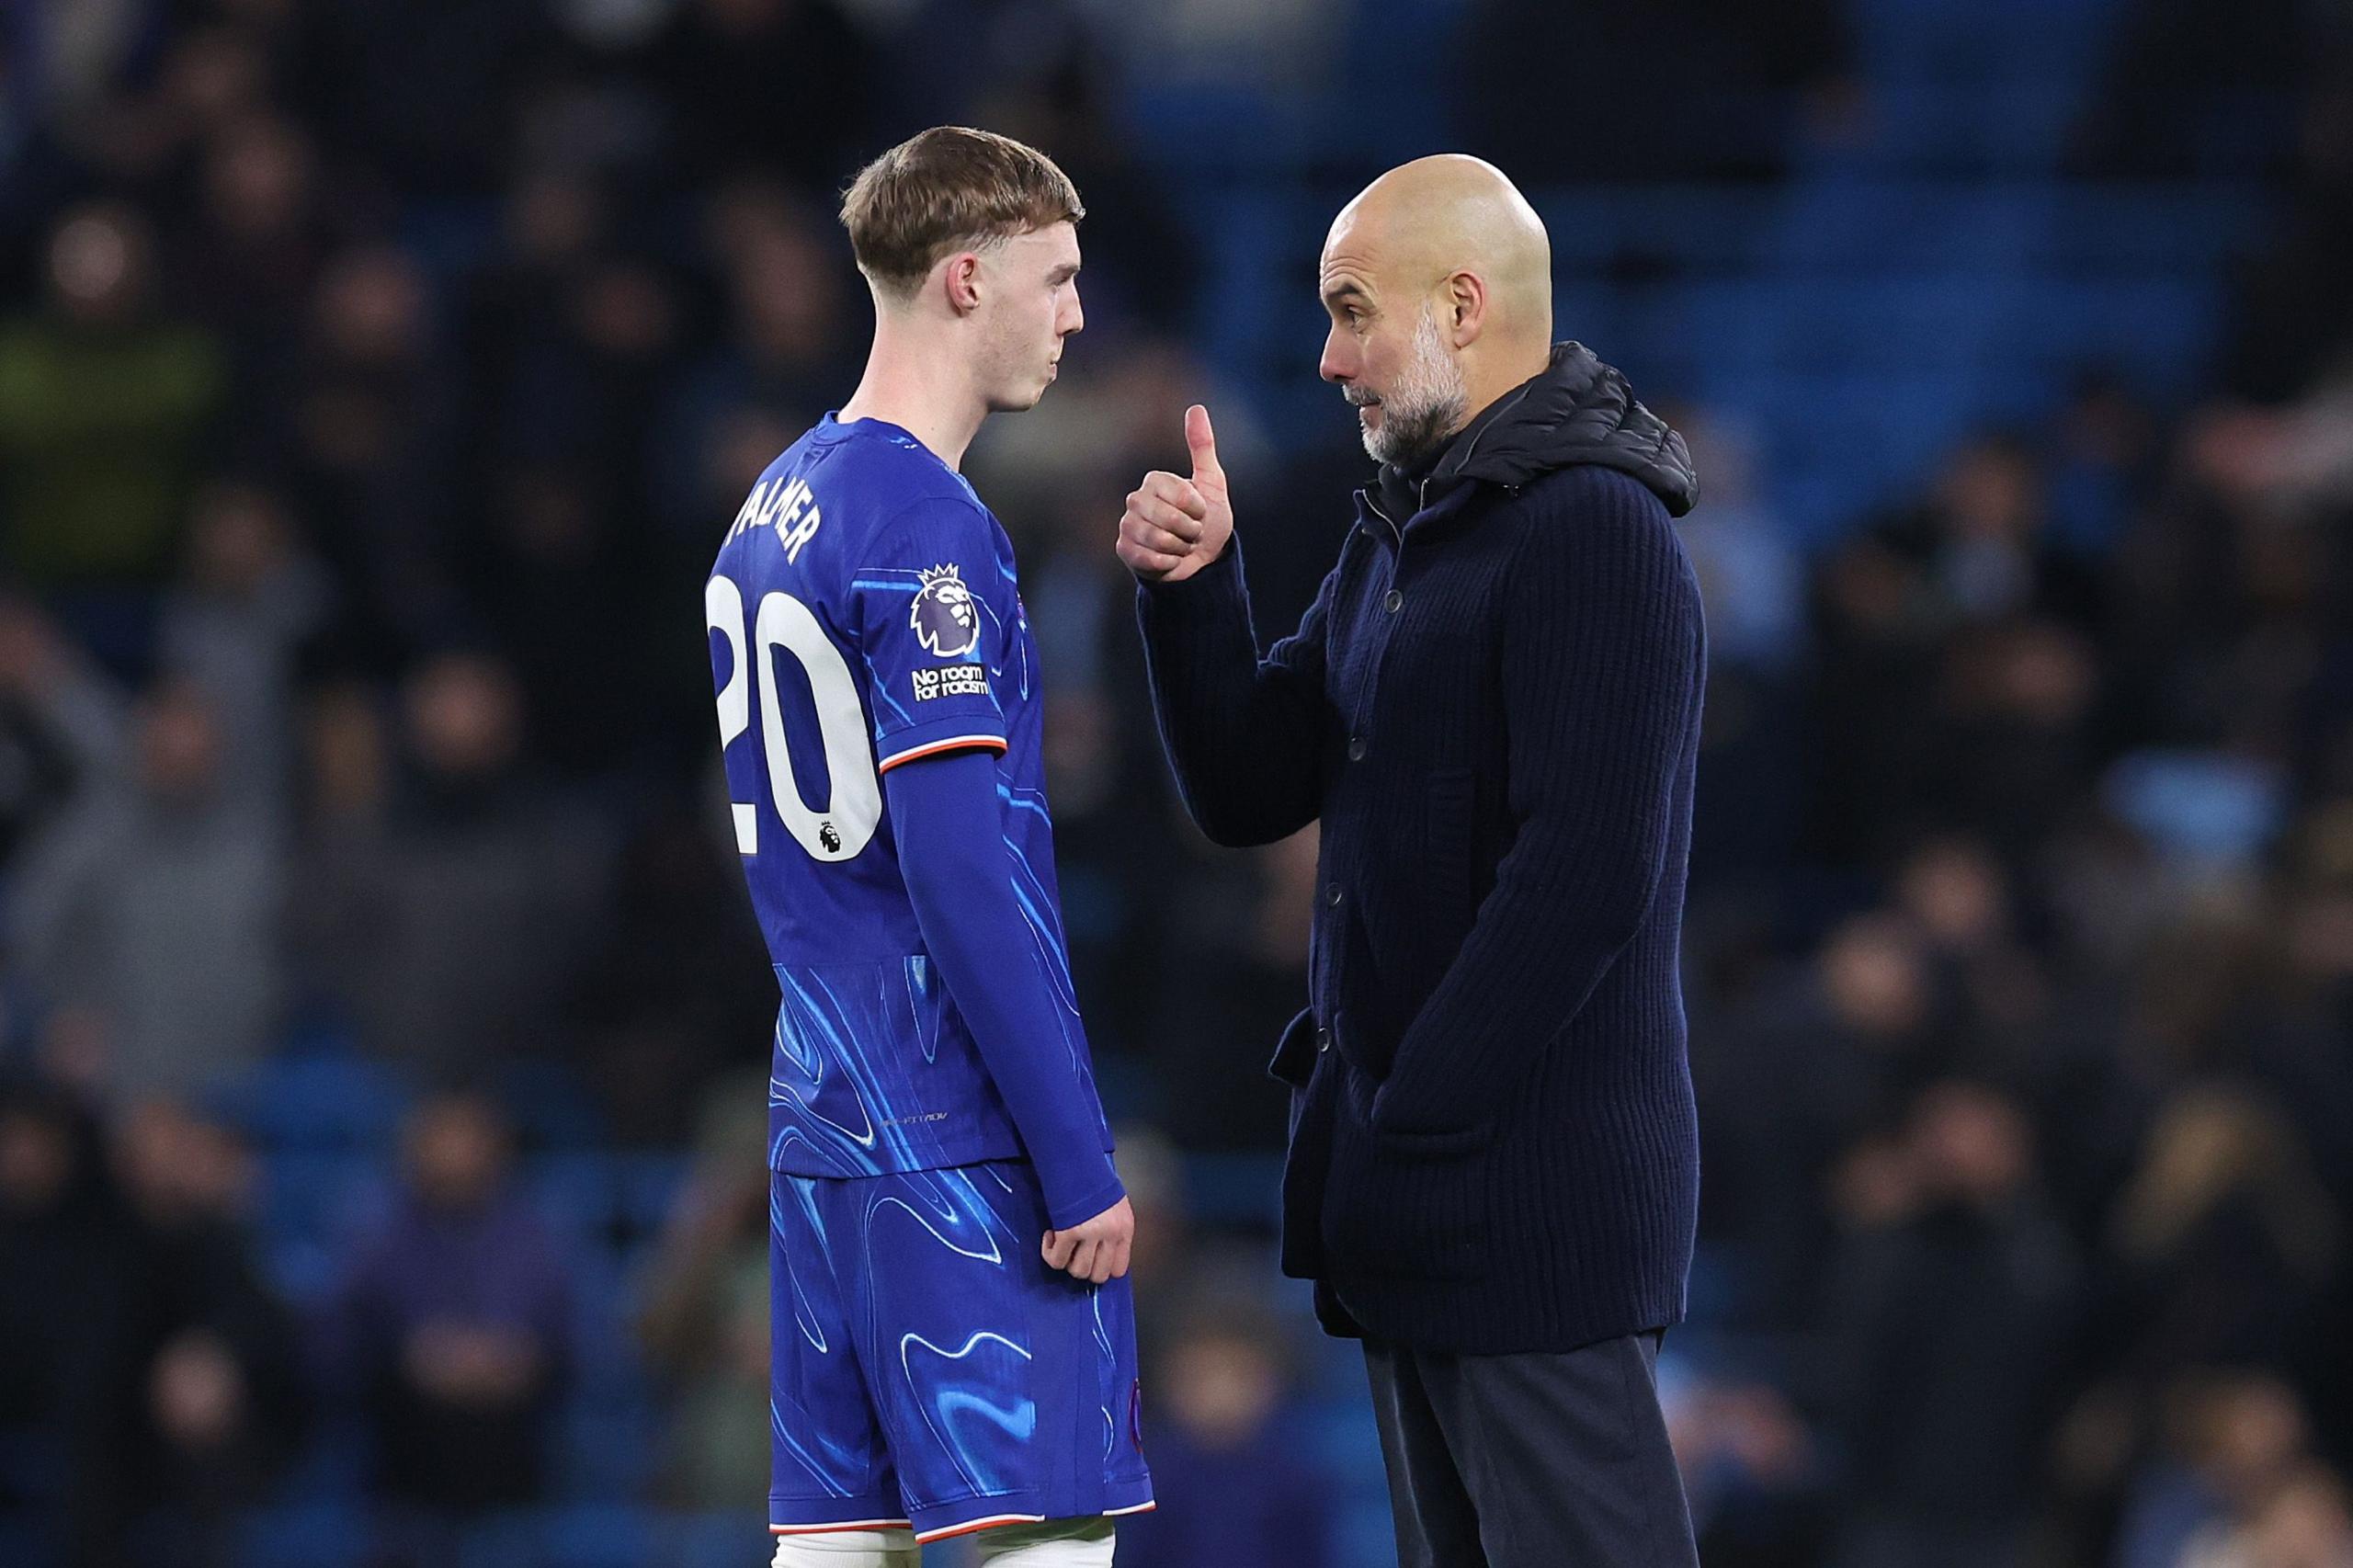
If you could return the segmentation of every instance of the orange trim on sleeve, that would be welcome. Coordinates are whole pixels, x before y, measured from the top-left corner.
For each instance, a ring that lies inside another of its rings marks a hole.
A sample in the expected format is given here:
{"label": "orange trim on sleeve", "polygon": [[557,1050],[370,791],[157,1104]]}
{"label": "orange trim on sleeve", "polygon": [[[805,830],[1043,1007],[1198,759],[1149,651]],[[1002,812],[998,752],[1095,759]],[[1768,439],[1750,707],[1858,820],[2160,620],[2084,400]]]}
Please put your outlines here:
{"label": "orange trim on sleeve", "polygon": [[878,776],[904,763],[949,751],[961,749],[986,749],[1001,754],[1008,748],[1004,738],[985,735],[949,737],[893,756],[877,765]]}

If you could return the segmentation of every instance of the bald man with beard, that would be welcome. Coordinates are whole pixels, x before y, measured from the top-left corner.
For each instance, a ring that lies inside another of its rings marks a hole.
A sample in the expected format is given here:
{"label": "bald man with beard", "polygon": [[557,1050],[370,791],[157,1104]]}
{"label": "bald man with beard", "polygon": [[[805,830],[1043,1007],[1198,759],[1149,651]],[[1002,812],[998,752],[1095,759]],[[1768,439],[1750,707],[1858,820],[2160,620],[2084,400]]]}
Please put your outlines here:
{"label": "bald man with beard", "polygon": [[1320,295],[1331,324],[1319,369],[1354,406],[1378,476],[1356,495],[1357,523],[1300,628],[1262,653],[1253,629],[1231,498],[1206,409],[1187,412],[1191,473],[1153,472],[1128,499],[1117,551],[1136,577],[1157,717],[1188,812],[1217,843],[1263,846],[1320,822],[1319,892],[1308,1008],[1283,1035],[1271,1069],[1294,1093],[1283,1191],[1285,1272],[1312,1279],[1324,1327],[1363,1340],[1404,1565],[1688,1568],[1697,1551],[1654,1386],[1660,1339],[1682,1316],[1696,1219],[1698,1150],[1677,961],[1705,661],[1697,583],[1672,525],[1698,498],[1684,443],[1585,347],[1552,341],[1550,245],[1539,217],[1499,170],[1471,157],[1420,159],[1381,176],[1337,215],[1321,256]]}

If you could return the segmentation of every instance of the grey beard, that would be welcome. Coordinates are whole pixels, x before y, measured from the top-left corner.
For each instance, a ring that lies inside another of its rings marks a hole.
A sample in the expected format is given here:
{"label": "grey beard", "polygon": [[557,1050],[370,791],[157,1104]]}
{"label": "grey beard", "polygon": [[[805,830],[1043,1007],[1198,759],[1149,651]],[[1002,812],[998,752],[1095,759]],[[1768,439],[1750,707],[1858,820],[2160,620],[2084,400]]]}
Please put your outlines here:
{"label": "grey beard", "polygon": [[1366,430],[1363,443],[1374,460],[1410,469],[1436,452],[1452,431],[1463,422],[1468,413],[1468,393],[1460,369],[1448,358],[1435,322],[1426,306],[1417,322],[1408,367],[1392,395],[1382,401],[1383,415],[1379,432]]}
{"label": "grey beard", "polygon": [[1383,417],[1378,430],[1366,429],[1363,439],[1366,450],[1376,461],[1403,468],[1415,467],[1425,459],[1438,452],[1468,413],[1468,396],[1457,391],[1441,396],[1420,409],[1402,410],[1393,403],[1382,403]]}

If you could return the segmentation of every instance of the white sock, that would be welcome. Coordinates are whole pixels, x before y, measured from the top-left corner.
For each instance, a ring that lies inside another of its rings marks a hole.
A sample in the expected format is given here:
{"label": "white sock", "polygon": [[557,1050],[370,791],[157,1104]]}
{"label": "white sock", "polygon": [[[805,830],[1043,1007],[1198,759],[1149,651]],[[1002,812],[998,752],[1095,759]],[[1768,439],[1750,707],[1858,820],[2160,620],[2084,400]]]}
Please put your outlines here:
{"label": "white sock", "polygon": [[772,1568],[919,1568],[921,1555],[911,1528],[904,1527],[881,1529],[856,1529],[777,1536]]}
{"label": "white sock", "polygon": [[974,1539],[983,1568],[1111,1568],[1115,1545],[1115,1524],[1108,1517],[1049,1520],[1043,1523],[1001,1527],[978,1533]]}

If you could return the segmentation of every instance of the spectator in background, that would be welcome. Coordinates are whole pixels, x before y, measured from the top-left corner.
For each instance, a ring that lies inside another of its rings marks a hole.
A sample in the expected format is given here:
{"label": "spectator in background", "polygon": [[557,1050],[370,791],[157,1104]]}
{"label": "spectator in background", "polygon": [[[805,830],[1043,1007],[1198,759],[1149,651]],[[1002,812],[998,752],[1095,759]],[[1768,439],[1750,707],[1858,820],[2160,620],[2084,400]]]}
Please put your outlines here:
{"label": "spectator in background", "polygon": [[625,1143],[674,1145],[693,1134],[702,1089],[743,1062],[742,1042],[767,1039],[774,1028],[778,992],[750,904],[737,893],[739,855],[732,840],[715,839],[703,818],[681,803],[642,823],[620,856],[615,880],[617,917],[595,948],[582,997],[583,1038],[568,1051],[601,1098],[613,1137]]}
{"label": "spectator in background", "polygon": [[2159,428],[2156,415],[2116,373],[2096,369],[2081,378],[2052,437],[2047,488],[2051,540],[2055,548],[2090,570],[2110,556],[2127,535],[2138,508],[2146,502],[2158,447]]}
{"label": "spectator in background", "polygon": [[[47,312],[0,328],[0,492],[7,558],[28,583],[52,590],[152,585],[161,578],[226,381],[220,347],[205,331],[156,313],[153,244],[148,224],[134,210],[97,203],[71,210],[54,226],[46,247]],[[137,631],[109,614],[80,628],[113,650],[136,651]]]}
{"label": "spectator in background", "polygon": [[427,202],[477,197],[494,187],[501,152],[512,143],[512,130],[551,36],[543,6],[509,0],[406,0],[398,6],[350,5],[302,8],[301,68],[285,85],[309,119],[321,127],[338,165],[367,175],[369,196]]}
{"label": "spectator in background", "polygon": [[2330,1337],[2327,1289],[2340,1272],[2346,1238],[2345,1218],[2313,1172],[2311,1157],[2295,1131],[2261,1094],[2222,1083],[2184,1088],[2164,1107],[2149,1131],[2140,1165],[2121,1195],[2113,1216],[2112,1246],[2138,1299],[2136,1350],[2144,1364],[2161,1367],[2279,1358],[2297,1369],[2342,1353]]}
{"label": "spectator in background", "polygon": [[1836,926],[1798,971],[1709,1030],[1694,1032],[1694,1077],[1717,1179],[1702,1184],[1702,1234],[1738,1246],[1760,1319],[1775,1323],[1816,1322],[1833,1236],[1820,1194],[1857,1141],[1898,1125],[1912,1096],[1956,1061],[1955,1018],[1939,1006],[1921,936],[1901,916],[1882,911],[1855,915]]}
{"label": "spectator in background", "polygon": [[668,273],[648,257],[606,253],[582,258],[578,267],[556,280],[557,306],[514,345],[509,378],[483,399],[475,460],[511,464],[561,465],[592,494],[612,497],[632,512],[649,496],[646,426],[670,379],[681,324],[682,301]]}
{"label": "spectator in background", "polygon": [[830,188],[870,150],[853,135],[875,93],[873,48],[833,0],[684,0],[671,8],[668,24],[643,51],[643,69],[670,117],[668,168],[698,187],[745,171],[789,174],[805,187]]}
{"label": "spectator in background", "polygon": [[[530,413],[516,392],[527,360],[545,345],[563,338],[578,282],[597,261],[609,254],[616,201],[593,171],[564,162],[536,162],[516,177],[499,205],[497,242],[470,276],[459,296],[454,354],[461,358],[470,401],[467,450],[476,467],[506,455],[511,447],[497,421],[506,412]],[[533,427],[543,434],[552,422],[538,418]]]}
{"label": "spectator in background", "polygon": [[1823,1458],[1803,1417],[1785,1394],[1769,1381],[1735,1377],[1686,1380],[1666,1377],[1668,1425],[1691,1499],[1703,1560],[1711,1568],[1809,1568],[1822,1558],[1827,1499]]}
{"label": "spectator in background", "polygon": [[534,778],[526,764],[523,707],[510,669],[488,655],[450,653],[420,665],[404,685],[401,734],[408,772],[385,805],[369,801],[367,721],[346,711],[328,728],[313,763],[354,773],[352,809],[317,819],[308,862],[322,880],[304,888],[304,908],[321,923],[318,970],[343,983],[364,1043],[382,1053],[444,1070],[462,1069],[490,1055],[550,1048],[560,1036],[604,904],[609,853],[602,828]]}
{"label": "spectator in background", "polygon": [[1984,1085],[1947,1081],[1921,1095],[1900,1145],[1870,1155],[1881,1169],[1869,1178],[1850,1165],[1846,1198],[1854,1232],[1841,1263],[1830,1340],[1846,1382],[1835,1425],[1852,1471],[1846,1492],[1852,1501],[1833,1561],[1842,1568],[2012,1568],[2024,1563],[2038,1491],[2039,1436],[2047,1429],[2083,1287],[2071,1242],[2041,1211],[2030,1133],[2017,1104]]}
{"label": "spectator in background", "polygon": [[357,1404],[369,1430],[385,1494],[406,1517],[401,1529],[418,1565],[448,1562],[446,1530],[459,1516],[537,1496],[549,1422],[570,1369],[572,1269],[556,1238],[512,1179],[511,1130],[496,1104],[481,1093],[445,1090],[421,1102],[404,1124],[403,1188],[385,1221],[355,1246],[324,1325],[325,1361],[335,1386]]}
{"label": "spectator in background", "polygon": [[98,1517],[113,1522],[127,1562],[163,1560],[226,1568],[240,1560],[244,1510],[265,1499],[301,1434],[307,1402],[292,1316],[261,1278],[253,1260],[247,1213],[252,1175],[245,1153],[230,1132],[167,1101],[150,1101],[127,1113],[116,1131],[114,1167],[138,1222],[137,1294],[97,1408],[107,1434],[92,1456],[88,1488]]}
{"label": "spectator in background", "polygon": [[1816,837],[1835,858],[1864,863],[1889,854],[1927,813],[1958,819],[1997,835],[2005,853],[2022,854],[2053,824],[2050,813],[2081,790],[2088,760],[2076,750],[2100,672],[2073,629],[2093,614],[2093,583],[2046,540],[2048,506],[2039,460],[2017,437],[1990,434],[1958,448],[1927,498],[1884,517],[1835,551],[1820,579],[1816,626],[1824,656],[1818,676]]}
{"label": "spectator in background", "polygon": [[642,590],[648,568],[635,528],[625,526],[621,500],[631,493],[599,479],[595,471],[567,463],[519,463],[497,472],[470,552],[479,603],[500,603],[499,614],[483,618],[504,659],[515,673],[533,724],[534,749],[554,774],[574,780],[608,778],[639,759],[654,685],[631,651],[642,645],[655,608]]}
{"label": "spectator in background", "polygon": [[1873,536],[1915,573],[1922,613],[1939,627],[1990,623],[2042,608],[2063,598],[2063,568],[2047,540],[2049,507],[2041,462],[2030,442],[2017,435],[1998,432],[1978,436],[1952,451],[1927,500],[1878,521]]}
{"label": "spectator in background", "polygon": [[794,204],[775,191],[762,191],[763,199],[742,202],[723,235],[722,261],[730,331],[727,346],[701,364],[689,381],[689,395],[705,418],[717,407],[753,405],[790,422],[815,418],[857,368],[855,341],[841,329],[850,303],[827,239]]}
{"label": "spectator in background", "polygon": [[[665,525],[664,557],[682,572],[705,568],[712,517],[729,517],[747,486],[840,384],[842,336],[824,307],[844,298],[839,253],[824,250],[797,194],[766,180],[745,177],[711,192],[697,214],[710,270],[704,290],[715,294],[722,331],[681,364],[650,446],[653,502]],[[781,277],[759,277],[763,266],[781,269]]]}
{"label": "spectator in background", "polygon": [[2251,1516],[2288,1480],[2310,1463],[2311,1430],[2295,1392],[2275,1377],[2256,1370],[2198,1370],[2179,1375],[2162,1391],[2157,1447],[2133,1475],[2118,1532],[2114,1568],[2182,1568],[2192,1550],[2215,1551],[2231,1529],[2231,1520]]}
{"label": "spectator in background", "polygon": [[765,1150],[766,1119],[756,1085],[740,1085],[730,1076],[707,1099],[695,1166],[665,1227],[635,1327],[649,1363],[669,1386],[675,1411],[656,1489],[665,1502],[681,1507],[749,1509],[765,1494],[771,1480],[768,1456],[769,1187]]}
{"label": "spectator in background", "polygon": [[1994,1037],[1993,1046],[2010,1045],[2016,1060],[2002,1064],[2029,1067],[2037,1021],[2048,1000],[2048,982],[2034,955],[2018,939],[2010,874],[1983,841],[1958,835],[1924,838],[1900,866],[1896,878],[1897,902],[1919,934],[1942,993],[1961,998],[1966,1017],[1982,1021],[1981,1033]]}
{"label": "spectator in background", "polygon": [[[61,660],[58,632],[51,621],[23,600],[0,594],[0,866],[15,866],[18,852],[34,840],[82,782],[77,758],[90,746],[103,744],[105,728],[71,701],[61,706],[49,687],[47,676]],[[57,721],[63,715],[83,722],[61,728]]]}
{"label": "spectator in background", "polygon": [[2309,1465],[2281,1481],[2235,1528],[2195,1540],[2182,1560],[2182,1568],[2353,1568],[2353,1504],[2342,1481],[2324,1466]]}
{"label": "spectator in background", "polygon": [[274,937],[284,899],[281,832],[256,801],[243,796],[220,720],[209,696],[188,679],[165,680],[131,707],[99,672],[36,622],[20,622],[13,634],[17,665],[0,675],[43,720],[53,748],[69,766],[75,782],[16,865],[6,904],[11,944],[27,974],[58,1006],[94,1007],[108,1020],[113,1052],[104,1075],[114,1095],[168,1093],[204,1082],[257,1056],[271,1038],[282,1002],[283,974]]}
{"label": "spectator in background", "polygon": [[1122,1528],[1120,1568],[1324,1568],[1334,1502],[1328,1480],[1302,1460],[1288,1387],[1290,1371],[1284,1330],[1253,1289],[1202,1289],[1198,1283],[1180,1326],[1160,1353],[1153,1388],[1159,1392],[1151,1452],[1160,1509]]}
{"label": "spectator in background", "polygon": [[335,650],[346,665],[375,673],[401,654],[449,631],[461,618],[450,579],[448,531],[457,499],[451,481],[458,400],[436,346],[426,276],[412,256],[392,246],[360,244],[328,261],[311,297],[304,334],[287,360],[271,367],[266,381],[274,394],[265,409],[244,420],[255,462],[284,476],[295,508],[319,522],[319,540],[337,577],[343,603]]}
{"label": "spectator in background", "polygon": [[2294,197],[2283,220],[2287,231],[2268,252],[2253,260],[2238,301],[2224,381],[2230,393],[2268,404],[2296,396],[2324,376],[2353,338],[2353,301],[2337,283],[2353,267],[2353,85],[2340,66],[2334,79],[2302,105]]}
{"label": "spectator in background", "polygon": [[296,851],[285,938],[298,1004],[323,1010],[355,1028],[372,970],[379,912],[364,896],[381,872],[392,790],[392,733],[372,688],[349,682],[322,687],[311,694],[301,715]]}
{"label": "spectator in background", "polygon": [[293,712],[299,655],[330,611],[329,585],[321,565],[306,552],[281,499],[266,488],[233,480],[211,484],[197,500],[180,577],[165,597],[159,636],[161,665],[201,690],[222,726],[224,790],[256,814],[283,826],[292,781]]}
{"label": "spectator in background", "polygon": [[1786,525],[1759,489],[1754,442],[1725,417],[1695,408],[1670,412],[1665,416],[1685,434],[1695,469],[1707,476],[1707,503],[1677,525],[1699,585],[1708,627],[1709,683],[1701,767],[1743,780],[1740,790],[1700,791],[1695,800],[1692,877],[1704,892],[1710,883],[1749,886],[1788,860],[1802,817],[1806,767],[1802,678],[1808,641],[1805,570]]}
{"label": "spectator in background", "polygon": [[100,1158],[98,1132],[88,1114],[55,1091],[17,1082],[0,1089],[0,1509],[36,1523],[49,1549],[102,1560],[120,1524],[105,1511],[111,1499],[91,1485],[91,1460],[105,1451],[110,1414],[101,1397],[109,1391],[108,1371],[136,1311],[138,1258],[118,1195]]}
{"label": "spectator in background", "polygon": [[1188,1148],[1267,1148],[1281,1142],[1287,1108],[1266,1078],[1267,1040],[1277,1037],[1307,992],[1308,934],[1317,889],[1318,828],[1312,825],[1253,855],[1238,888],[1209,883],[1179,915],[1190,928],[1181,939],[1188,950],[1213,952],[1219,985],[1176,987],[1160,1002],[1152,1041],[1164,1075],[1188,1087],[1166,1109],[1169,1131]]}
{"label": "spectator in background", "polygon": [[223,336],[235,360],[242,398],[266,396],[262,376],[283,361],[331,244],[330,224],[320,196],[321,177],[315,146],[299,125],[266,109],[239,119],[214,135],[203,151],[200,205],[188,226],[170,239],[172,292],[193,315]]}

